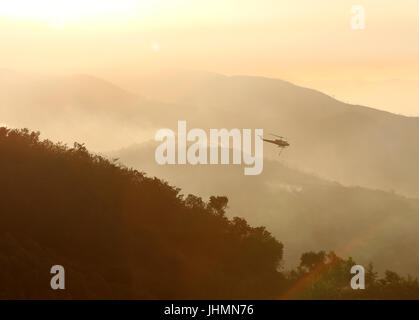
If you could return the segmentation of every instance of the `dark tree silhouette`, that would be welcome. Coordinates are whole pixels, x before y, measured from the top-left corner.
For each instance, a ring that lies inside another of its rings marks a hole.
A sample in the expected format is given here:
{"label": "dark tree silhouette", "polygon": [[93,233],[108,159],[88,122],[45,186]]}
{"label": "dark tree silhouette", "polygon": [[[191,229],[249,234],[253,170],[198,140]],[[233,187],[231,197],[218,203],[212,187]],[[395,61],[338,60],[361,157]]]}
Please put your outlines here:
{"label": "dark tree silhouette", "polygon": [[[0,297],[11,298],[192,298],[273,298],[279,287],[285,283],[277,268],[283,256],[283,247],[264,229],[250,227],[247,223],[237,224],[237,220],[231,221],[224,216],[228,200],[226,197],[211,197],[207,204],[201,198],[191,195],[184,198],[178,188],[171,187],[167,183],[88,152],[84,145],[76,143],[72,147],[39,140],[39,133],[1,128],[0,133],[0,255]],[[53,291],[50,287],[50,267],[59,263],[66,268],[66,291]]]}
{"label": "dark tree silhouette", "polygon": [[[263,227],[251,227],[244,219],[236,217],[230,220],[226,216],[228,198],[221,196],[211,196],[208,203],[194,195],[183,196],[180,190],[159,179],[147,177],[144,173],[119,165],[100,156],[89,153],[84,145],[76,143],[72,148],[46,140],[41,142],[37,131],[0,129],[0,299],[69,299],[126,298],[149,299],[271,299],[283,297],[309,299],[419,299],[419,281],[411,277],[406,278],[388,270],[381,279],[370,264],[366,271],[366,289],[355,291],[349,287],[351,267],[356,263],[350,258],[344,259],[331,252],[307,252],[302,255],[300,266],[287,272],[281,270],[284,247]],[[66,291],[55,291],[50,288],[50,267],[57,264],[64,265],[66,272]]]}

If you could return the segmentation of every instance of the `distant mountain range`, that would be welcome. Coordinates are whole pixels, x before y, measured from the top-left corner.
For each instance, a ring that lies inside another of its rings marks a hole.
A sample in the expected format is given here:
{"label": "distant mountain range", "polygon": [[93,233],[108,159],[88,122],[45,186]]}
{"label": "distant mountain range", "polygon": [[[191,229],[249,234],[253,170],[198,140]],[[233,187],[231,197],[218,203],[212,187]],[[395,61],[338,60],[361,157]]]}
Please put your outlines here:
{"label": "distant mountain range", "polygon": [[242,166],[232,165],[221,166],[159,165],[154,162],[154,152],[158,143],[150,142],[113,152],[107,156],[114,158],[119,158],[119,162],[131,167],[139,168],[151,176],[162,177],[170,183],[180,187],[185,195],[192,193],[207,198],[215,193],[229,197],[229,216],[242,216],[253,225],[266,225],[276,238],[281,240],[285,246],[284,255],[287,268],[297,266],[301,253],[306,250],[335,250],[341,256],[351,256],[364,265],[374,261],[378,271],[389,269],[406,274],[418,275],[419,258],[416,249],[419,245],[417,234],[417,226],[419,222],[419,200],[406,198],[393,193],[359,187],[346,187],[338,183],[330,181],[293,169],[273,160],[265,160],[263,173],[258,176],[244,176]]}
{"label": "distant mountain range", "polygon": [[[286,136],[291,141],[291,147],[281,157],[280,161],[290,166],[348,185],[357,185],[391,191],[414,197],[419,196],[419,149],[417,141],[419,137],[419,118],[402,116],[366,107],[345,104],[317,91],[296,86],[282,80],[243,76],[228,77],[216,74],[201,73],[164,75],[152,78],[138,78],[138,92],[132,93],[101,79],[85,75],[58,77],[33,75],[4,70],[0,72],[0,115],[2,123],[15,127],[27,127],[39,129],[48,137],[69,142],[75,139],[84,142],[95,150],[109,150],[152,139],[156,130],[163,127],[175,128],[178,120],[187,120],[191,126],[206,128],[263,128],[266,134],[273,132]],[[267,146],[265,156],[276,159],[276,150]]]}
{"label": "distant mountain range", "polygon": [[[214,128],[223,127],[264,128],[266,133],[275,132],[285,136],[290,140],[291,146],[280,161],[315,174],[350,185],[358,185],[386,190],[390,190],[410,196],[419,196],[419,170],[417,170],[419,161],[419,118],[402,116],[366,107],[343,103],[317,91],[296,86],[288,82],[276,79],[242,76],[228,77],[216,74],[193,74],[175,74],[141,80],[139,89],[144,95],[172,103],[189,106],[187,115],[180,113],[178,117],[187,118],[194,125]],[[275,156],[274,152],[267,155]],[[172,120],[171,126],[176,126]]]}
{"label": "distant mountain range", "polygon": [[[140,140],[142,135],[148,137],[155,130],[149,131],[152,125],[148,119],[158,116],[152,110],[165,108],[165,104],[156,108],[157,102],[150,101],[142,97],[124,90],[113,84],[98,78],[87,75],[57,76],[36,75],[3,70],[0,74],[0,122],[11,127],[26,127],[40,130],[44,136],[59,141],[71,143],[75,140],[86,143],[95,150],[105,150],[122,146]],[[129,137],[134,137],[130,142]],[[148,116],[144,116],[147,112]]]}
{"label": "distant mountain range", "polygon": [[[61,77],[33,75],[4,70],[0,74],[0,122],[12,127],[27,127],[41,131],[44,137],[69,143],[75,140],[85,143],[94,151],[107,152],[124,163],[165,179],[183,188],[188,192],[206,196],[216,192],[229,196],[232,214],[242,214],[252,223],[265,225],[290,248],[288,262],[295,263],[302,249],[343,249],[343,254],[353,255],[364,263],[370,260],[378,261],[378,267],[413,273],[418,270],[419,260],[413,248],[417,248],[416,227],[419,221],[418,203],[414,198],[419,196],[419,149],[417,143],[419,136],[419,118],[402,116],[370,108],[342,103],[317,91],[296,86],[282,80],[243,76],[228,77],[223,75],[203,73],[162,75],[154,78],[139,78],[136,92],[130,92],[104,80],[85,75]],[[261,176],[245,177],[239,167],[156,167],[153,152],[156,144],[140,144],[153,138],[156,130],[165,127],[175,129],[179,120],[187,120],[190,127],[211,128],[263,128],[266,136],[271,132],[286,136],[292,145],[278,158],[275,146],[265,145],[265,168]],[[396,251],[398,259],[391,258]]]}

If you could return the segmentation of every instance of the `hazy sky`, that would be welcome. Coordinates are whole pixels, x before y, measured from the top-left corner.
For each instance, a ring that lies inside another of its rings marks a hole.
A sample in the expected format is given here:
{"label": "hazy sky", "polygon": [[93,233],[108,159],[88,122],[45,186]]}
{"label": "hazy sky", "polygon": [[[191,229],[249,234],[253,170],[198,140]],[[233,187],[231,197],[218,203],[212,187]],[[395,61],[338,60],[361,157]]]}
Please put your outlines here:
{"label": "hazy sky", "polygon": [[[50,0],[8,1],[0,0],[0,29],[1,33],[0,54],[0,67],[23,71],[63,73],[89,73],[122,83],[124,78],[132,79],[135,74],[171,69],[201,70],[229,74],[244,74],[276,77],[320,90],[347,102],[359,103],[407,115],[419,115],[419,0],[367,0],[361,1],[337,0],[210,0],[82,0],[64,1]],[[365,30],[354,30],[350,28],[351,6],[361,4],[365,7]]]}

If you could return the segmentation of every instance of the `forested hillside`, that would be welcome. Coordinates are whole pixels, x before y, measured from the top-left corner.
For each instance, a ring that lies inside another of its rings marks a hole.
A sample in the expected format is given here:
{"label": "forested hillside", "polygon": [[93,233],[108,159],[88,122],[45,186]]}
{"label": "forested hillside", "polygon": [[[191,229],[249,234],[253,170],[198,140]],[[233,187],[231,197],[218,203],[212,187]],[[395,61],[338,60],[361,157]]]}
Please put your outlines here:
{"label": "forested hillside", "polygon": [[239,216],[244,218],[252,225],[263,225],[284,244],[284,267],[289,268],[298,266],[300,255],[308,250],[332,250],[347,258],[351,255],[358,263],[366,265],[373,260],[378,270],[382,274],[387,268],[403,274],[419,275],[419,265],[417,227],[419,223],[419,200],[402,196],[395,193],[355,186],[348,186],[287,166],[284,160],[290,150],[285,150],[278,161],[264,159],[263,173],[256,176],[243,176],[244,167],[237,165],[210,166],[202,165],[158,165],[153,158],[158,143],[152,141],[119,150],[110,154],[111,158],[118,158],[121,163],[146,171],[150,175],[163,178],[185,191],[198,195],[206,199],[215,191],[229,198],[229,209],[227,213],[228,217]]}
{"label": "forested hillside", "polygon": [[[194,195],[182,196],[180,190],[156,178],[149,178],[143,173],[116,164],[91,153],[80,143],[71,148],[39,139],[39,134],[25,130],[12,130],[2,127],[0,133],[0,298],[7,299],[37,298],[71,298],[86,299],[109,298],[163,299],[238,298],[270,299],[283,298],[419,298],[417,280],[388,272],[380,280],[371,267],[368,270],[367,290],[360,292],[349,289],[350,267],[356,263],[351,259],[341,259],[332,253],[310,252],[302,255],[300,266],[290,272],[281,268],[284,247],[263,227],[250,227],[245,220],[238,218],[228,219],[225,215],[229,199],[222,196],[212,196],[207,203]],[[66,289],[54,291],[50,287],[50,267],[57,264],[64,265],[66,272]]]}
{"label": "forested hillside", "polygon": [[[252,228],[242,219],[228,220],[224,215],[227,198],[214,197],[207,203],[194,196],[182,197],[177,189],[158,179],[147,178],[143,173],[116,165],[98,156],[90,154],[83,145],[77,144],[72,148],[46,141],[39,141],[37,133],[0,128],[0,284],[0,298],[40,298],[55,297],[78,298],[248,298],[272,298],[283,280],[277,269],[282,257],[284,247],[263,228]],[[51,265],[62,264],[66,269],[67,289],[61,292],[52,291],[49,284]]]}

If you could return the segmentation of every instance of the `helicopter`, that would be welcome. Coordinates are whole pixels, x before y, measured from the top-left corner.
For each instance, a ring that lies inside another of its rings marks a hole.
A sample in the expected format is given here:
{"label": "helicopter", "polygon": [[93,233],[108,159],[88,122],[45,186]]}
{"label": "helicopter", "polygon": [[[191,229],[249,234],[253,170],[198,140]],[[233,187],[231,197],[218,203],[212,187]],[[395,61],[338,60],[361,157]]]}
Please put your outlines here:
{"label": "helicopter", "polygon": [[270,134],[278,139],[265,139],[261,136],[260,136],[263,141],[277,145],[281,150],[280,150],[279,154],[280,156],[284,148],[285,148],[291,145],[289,143],[283,136],[281,136],[274,134]]}

